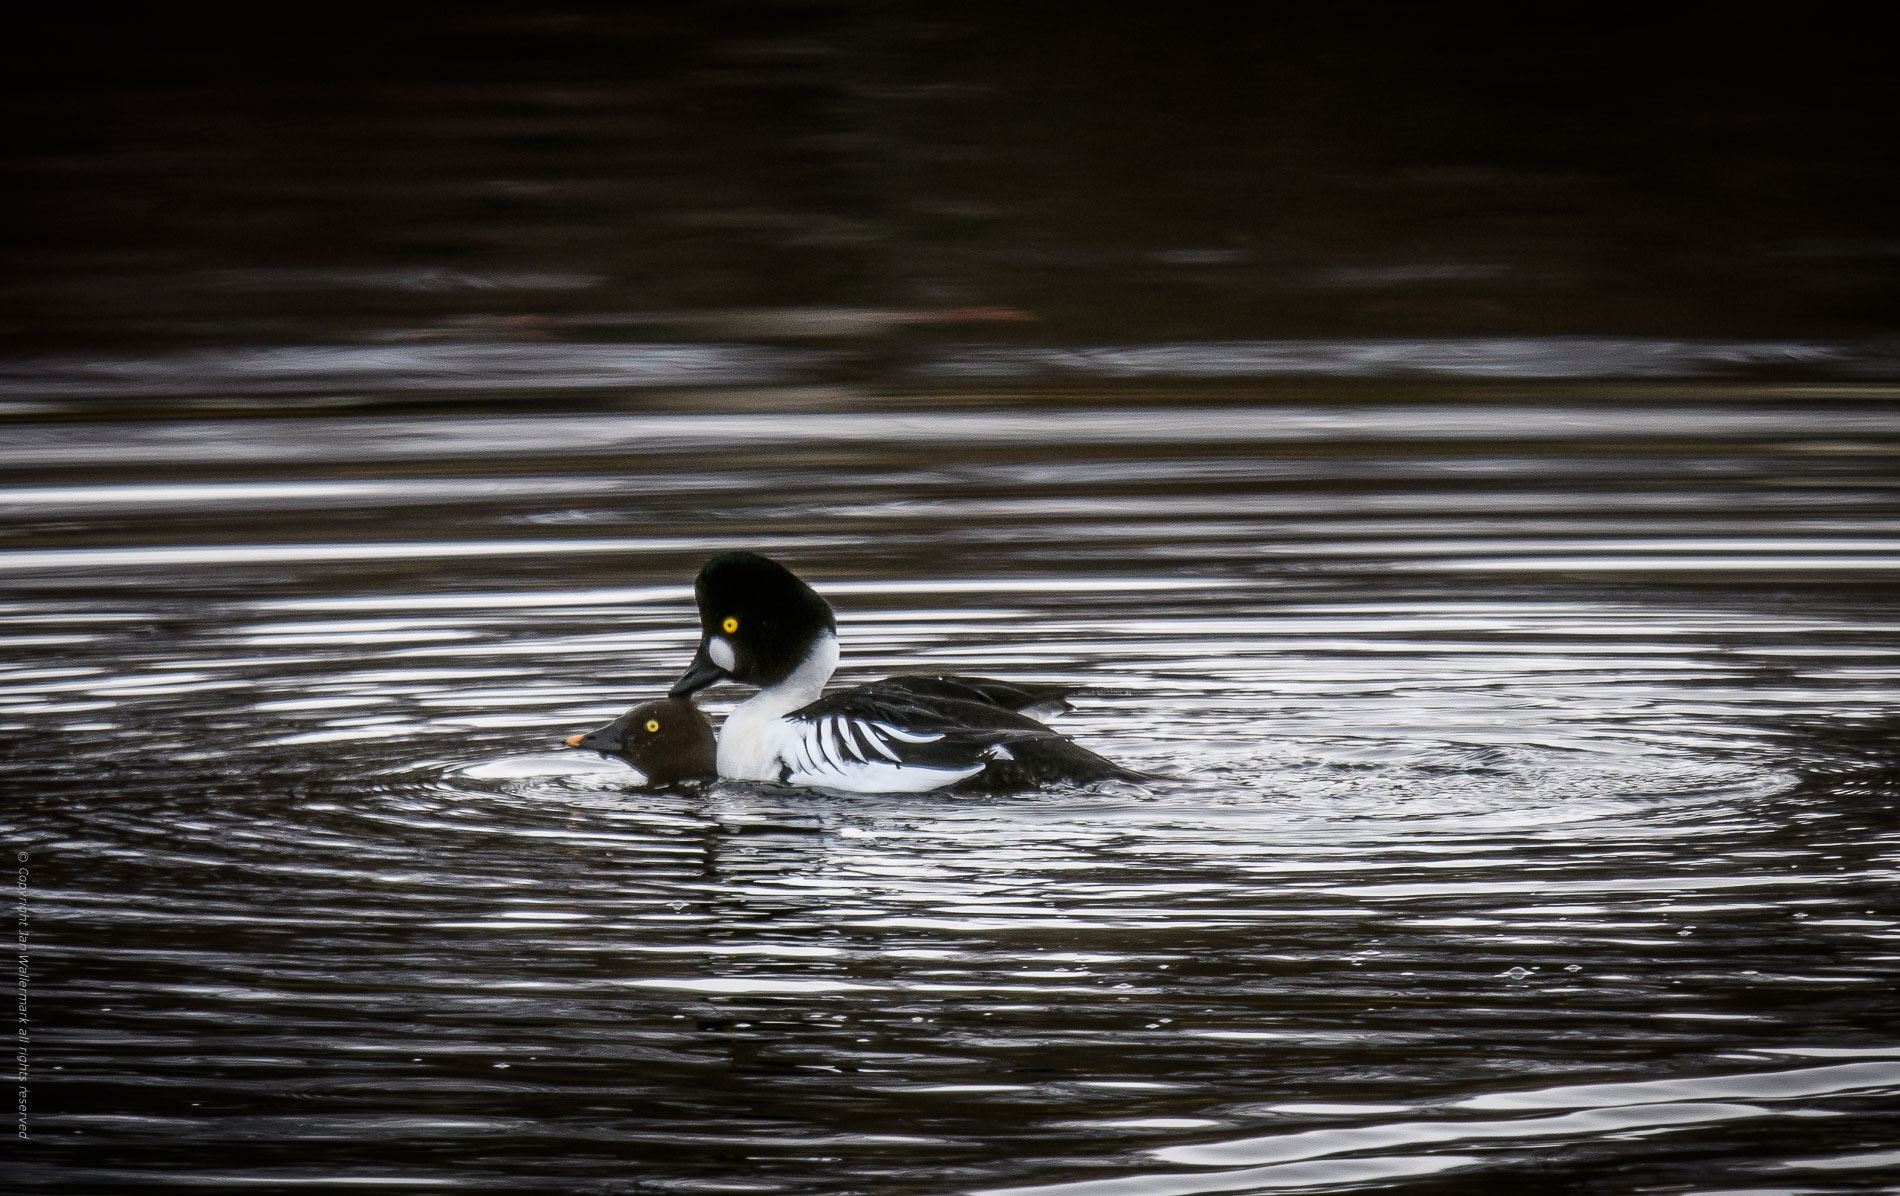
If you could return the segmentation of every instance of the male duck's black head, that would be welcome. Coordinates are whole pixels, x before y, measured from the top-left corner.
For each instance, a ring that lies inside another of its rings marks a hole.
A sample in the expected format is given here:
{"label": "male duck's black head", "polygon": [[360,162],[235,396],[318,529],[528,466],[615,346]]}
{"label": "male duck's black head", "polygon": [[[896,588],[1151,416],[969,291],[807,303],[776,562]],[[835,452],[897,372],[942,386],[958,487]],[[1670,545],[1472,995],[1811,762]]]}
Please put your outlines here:
{"label": "male duck's black head", "polygon": [[732,552],[709,559],[699,574],[694,588],[703,631],[699,649],[686,674],[670,689],[674,698],[684,697],[727,678],[766,689],[777,684],[796,672],[820,644],[835,638],[835,620],[829,605],[812,588],[779,563],[751,552]]}
{"label": "male duck's black head", "polygon": [[663,786],[686,780],[714,778],[715,774],[716,737],[709,721],[690,701],[669,698],[639,704],[608,725],[588,733],[568,738],[565,744],[623,758],[640,770],[650,785]]}

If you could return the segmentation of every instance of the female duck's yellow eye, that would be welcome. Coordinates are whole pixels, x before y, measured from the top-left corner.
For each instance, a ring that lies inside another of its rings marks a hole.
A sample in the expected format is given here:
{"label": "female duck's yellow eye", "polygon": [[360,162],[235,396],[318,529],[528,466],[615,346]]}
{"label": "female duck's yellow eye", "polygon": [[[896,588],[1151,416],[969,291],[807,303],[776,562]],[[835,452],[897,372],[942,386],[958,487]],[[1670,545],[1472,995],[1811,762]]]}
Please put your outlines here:
{"label": "female duck's yellow eye", "polygon": [[660,722],[656,719],[650,719],[645,723],[645,728],[648,733],[657,733],[660,729]]}
{"label": "female duck's yellow eye", "polygon": [[727,634],[731,634],[736,632],[740,623],[736,617],[728,616],[722,621],[721,626],[722,630]]}

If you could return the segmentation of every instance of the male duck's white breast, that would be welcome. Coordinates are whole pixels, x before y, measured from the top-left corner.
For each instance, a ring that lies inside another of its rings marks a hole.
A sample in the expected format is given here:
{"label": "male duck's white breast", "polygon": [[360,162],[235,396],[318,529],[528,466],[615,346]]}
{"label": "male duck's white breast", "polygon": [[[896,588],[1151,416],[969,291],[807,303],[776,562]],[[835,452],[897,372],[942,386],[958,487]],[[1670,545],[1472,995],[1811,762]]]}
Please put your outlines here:
{"label": "male duck's white breast", "polygon": [[745,703],[734,709],[725,722],[718,736],[716,762],[719,775],[725,779],[756,781],[775,781],[781,778],[787,749],[797,738],[784,716],[747,709],[752,703]]}

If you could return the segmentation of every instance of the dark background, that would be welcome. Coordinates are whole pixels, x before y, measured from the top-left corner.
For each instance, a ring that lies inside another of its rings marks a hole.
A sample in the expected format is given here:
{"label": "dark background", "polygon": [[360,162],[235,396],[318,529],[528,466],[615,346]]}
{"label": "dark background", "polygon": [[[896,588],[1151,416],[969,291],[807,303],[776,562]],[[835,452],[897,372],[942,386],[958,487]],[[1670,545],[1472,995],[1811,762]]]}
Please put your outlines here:
{"label": "dark background", "polygon": [[1435,5],[1286,6],[734,3],[408,10],[320,7],[223,12],[20,6],[7,18],[5,217],[0,353],[417,339],[944,339],[1058,344],[1402,335],[1886,336],[1895,325],[1900,100],[1883,38],[1816,8],[1757,24],[1734,8],[1561,6],[1497,19]]}

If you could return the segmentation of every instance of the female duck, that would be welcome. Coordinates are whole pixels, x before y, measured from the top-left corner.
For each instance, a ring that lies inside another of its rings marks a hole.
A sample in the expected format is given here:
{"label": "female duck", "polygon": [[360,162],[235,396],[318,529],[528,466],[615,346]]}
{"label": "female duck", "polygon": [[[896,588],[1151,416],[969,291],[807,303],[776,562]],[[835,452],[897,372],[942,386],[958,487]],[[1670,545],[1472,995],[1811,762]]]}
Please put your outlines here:
{"label": "female duck", "polygon": [[649,788],[669,788],[684,781],[711,780],[715,775],[716,734],[706,717],[691,701],[670,698],[637,704],[615,721],[591,732],[566,738],[566,746],[584,748],[625,759],[643,774]]}

